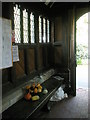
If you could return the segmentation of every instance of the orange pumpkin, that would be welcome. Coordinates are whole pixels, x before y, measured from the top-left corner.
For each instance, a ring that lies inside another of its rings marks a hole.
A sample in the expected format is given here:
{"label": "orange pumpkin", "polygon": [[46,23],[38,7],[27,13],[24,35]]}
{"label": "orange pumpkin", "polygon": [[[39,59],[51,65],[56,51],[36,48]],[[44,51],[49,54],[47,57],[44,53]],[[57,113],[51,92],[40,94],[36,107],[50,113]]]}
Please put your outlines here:
{"label": "orange pumpkin", "polygon": [[31,95],[32,94],[28,93],[24,96],[26,100],[30,100],[31,99]]}
{"label": "orange pumpkin", "polygon": [[34,90],[34,93],[37,93],[38,91],[36,87]]}

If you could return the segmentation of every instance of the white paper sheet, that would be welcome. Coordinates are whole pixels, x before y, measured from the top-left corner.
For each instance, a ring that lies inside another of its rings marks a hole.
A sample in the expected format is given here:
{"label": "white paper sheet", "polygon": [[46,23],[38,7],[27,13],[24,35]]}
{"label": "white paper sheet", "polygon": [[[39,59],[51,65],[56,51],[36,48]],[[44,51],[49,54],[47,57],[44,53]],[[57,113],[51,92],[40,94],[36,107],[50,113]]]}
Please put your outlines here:
{"label": "white paper sheet", "polygon": [[7,19],[0,18],[0,37],[1,35],[0,40],[0,69],[11,67],[13,65],[12,60],[12,48],[11,33],[11,20],[7,20]]}
{"label": "white paper sheet", "polygon": [[13,62],[19,61],[19,57],[18,50],[18,46],[17,45],[13,45],[12,47],[13,55]]}

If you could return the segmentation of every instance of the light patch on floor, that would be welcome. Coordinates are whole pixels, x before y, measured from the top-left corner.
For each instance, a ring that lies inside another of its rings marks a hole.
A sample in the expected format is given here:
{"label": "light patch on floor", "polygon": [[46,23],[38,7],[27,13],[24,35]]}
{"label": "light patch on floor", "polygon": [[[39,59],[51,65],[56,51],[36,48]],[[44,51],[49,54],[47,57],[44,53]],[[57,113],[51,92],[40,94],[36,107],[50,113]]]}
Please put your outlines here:
{"label": "light patch on floor", "polygon": [[76,88],[78,89],[79,88],[83,88],[88,89],[88,65],[78,65],[76,68]]}

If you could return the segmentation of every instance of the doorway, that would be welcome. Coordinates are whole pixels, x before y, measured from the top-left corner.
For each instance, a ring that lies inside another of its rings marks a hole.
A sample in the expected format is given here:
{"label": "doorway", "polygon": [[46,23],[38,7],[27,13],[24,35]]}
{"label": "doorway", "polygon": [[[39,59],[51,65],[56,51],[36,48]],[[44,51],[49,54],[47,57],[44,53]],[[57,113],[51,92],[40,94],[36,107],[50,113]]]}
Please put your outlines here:
{"label": "doorway", "polygon": [[77,63],[76,72],[76,89],[81,88],[89,89],[88,88],[88,13],[86,13],[83,15],[77,20],[76,25],[76,59]]}

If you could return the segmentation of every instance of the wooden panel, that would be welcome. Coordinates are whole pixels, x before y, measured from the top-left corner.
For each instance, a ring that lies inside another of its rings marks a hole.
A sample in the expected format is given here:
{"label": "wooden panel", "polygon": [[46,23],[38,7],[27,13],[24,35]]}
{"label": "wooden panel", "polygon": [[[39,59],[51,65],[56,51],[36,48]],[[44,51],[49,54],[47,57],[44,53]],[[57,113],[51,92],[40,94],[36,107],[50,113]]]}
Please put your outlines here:
{"label": "wooden panel", "polygon": [[52,63],[53,59],[52,56],[55,55],[50,53],[53,53],[52,47],[50,46],[48,46],[47,49],[46,53],[47,51],[47,64],[49,67]]}
{"label": "wooden panel", "polygon": [[41,46],[39,49],[38,58],[39,68],[40,70],[43,66],[43,50]]}
{"label": "wooden panel", "polygon": [[56,19],[55,17],[55,42],[58,42],[62,40],[62,18],[61,17],[57,17]]}
{"label": "wooden panel", "polygon": [[16,69],[16,75],[17,79],[21,77],[25,74],[24,61],[24,51],[23,50],[19,50],[19,61],[15,63]]}
{"label": "wooden panel", "polygon": [[62,64],[62,54],[63,50],[62,52],[62,47],[55,47],[54,51],[55,49],[55,64]]}
{"label": "wooden panel", "polygon": [[54,28],[55,30],[54,26],[54,22],[52,20],[51,25],[51,41],[53,44],[54,40],[54,36],[55,38],[54,33]]}
{"label": "wooden panel", "polygon": [[45,68],[47,65],[47,46],[43,46],[43,64]]}
{"label": "wooden panel", "polygon": [[30,72],[34,72],[32,71],[35,70],[35,58],[34,49],[30,49],[27,51],[28,55],[28,63]]}
{"label": "wooden panel", "polygon": [[9,74],[8,69],[3,69],[2,72],[2,84],[4,84],[8,82]]}
{"label": "wooden panel", "polygon": [[69,15],[70,21],[69,19],[70,24],[69,22],[69,27],[70,41],[70,50],[69,48],[70,52],[70,59],[69,57],[70,61],[70,67],[69,65],[70,71],[70,75],[71,85],[72,93],[75,97],[76,95],[76,55],[75,57],[76,53],[76,45],[75,47],[76,43],[76,17],[75,19],[76,11],[75,13],[76,10],[74,6],[73,9],[69,11]]}

